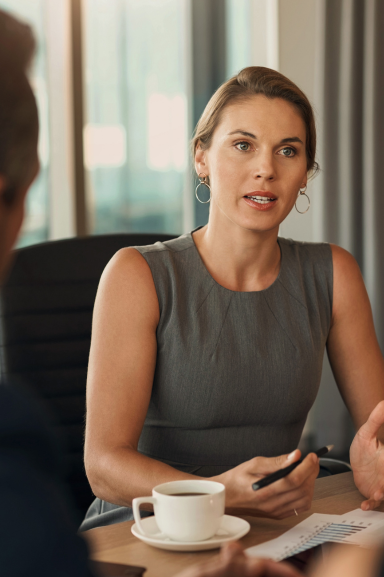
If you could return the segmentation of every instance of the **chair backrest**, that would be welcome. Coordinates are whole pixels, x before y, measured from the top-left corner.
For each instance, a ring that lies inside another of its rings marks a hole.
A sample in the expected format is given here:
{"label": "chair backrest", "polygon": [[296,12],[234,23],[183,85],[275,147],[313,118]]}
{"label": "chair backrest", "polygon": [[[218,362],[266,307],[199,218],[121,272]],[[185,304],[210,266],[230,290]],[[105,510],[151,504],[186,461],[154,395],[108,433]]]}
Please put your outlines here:
{"label": "chair backrest", "polygon": [[174,236],[158,234],[115,234],[54,241],[36,245],[17,250],[12,270],[1,291],[0,301],[1,339],[1,369],[4,377],[18,377],[32,386],[49,404],[63,436],[67,442],[67,479],[79,511],[85,512],[93,498],[84,470],[83,459],[86,378],[91,334],[92,313],[97,288],[102,271],[112,256],[122,247],[151,244],[175,238]]}

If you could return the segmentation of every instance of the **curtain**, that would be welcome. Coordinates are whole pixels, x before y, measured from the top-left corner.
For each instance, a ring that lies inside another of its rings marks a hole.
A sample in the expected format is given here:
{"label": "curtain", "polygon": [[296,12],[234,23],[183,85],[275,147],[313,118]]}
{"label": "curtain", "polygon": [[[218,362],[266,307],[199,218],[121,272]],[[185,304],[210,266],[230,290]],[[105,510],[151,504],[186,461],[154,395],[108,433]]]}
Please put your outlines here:
{"label": "curtain", "polygon": [[319,2],[322,12],[319,19],[319,44],[324,44],[317,74],[317,89],[318,101],[316,105],[320,127],[319,157],[322,170],[322,174],[315,185],[317,200],[322,205],[318,215],[318,228],[322,240],[336,243],[351,252],[357,260],[362,271],[373,308],[376,330],[382,350],[384,351],[384,133],[384,2],[380,0],[323,0]]}
{"label": "curtain", "polygon": [[[320,175],[314,181],[315,240],[337,243],[353,254],[361,268],[372,306],[376,331],[382,351],[384,352],[384,4],[383,0],[317,0],[317,23],[316,96],[315,107],[318,121]],[[340,453],[347,452],[353,433],[350,420],[337,392],[329,366],[325,363],[321,389],[314,411],[317,442],[332,442],[329,436],[332,431],[337,438]]]}

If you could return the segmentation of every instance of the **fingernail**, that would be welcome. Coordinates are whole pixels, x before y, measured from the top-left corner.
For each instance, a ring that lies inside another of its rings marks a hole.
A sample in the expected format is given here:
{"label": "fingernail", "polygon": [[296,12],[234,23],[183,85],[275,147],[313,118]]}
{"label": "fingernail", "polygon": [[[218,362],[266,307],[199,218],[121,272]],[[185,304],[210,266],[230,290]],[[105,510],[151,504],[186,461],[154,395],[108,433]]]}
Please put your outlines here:
{"label": "fingernail", "polygon": [[312,454],[312,462],[315,464],[319,463],[318,462],[318,457],[314,454]]}
{"label": "fingernail", "polygon": [[292,452],[288,455],[287,460],[291,460],[295,455],[295,451]]}

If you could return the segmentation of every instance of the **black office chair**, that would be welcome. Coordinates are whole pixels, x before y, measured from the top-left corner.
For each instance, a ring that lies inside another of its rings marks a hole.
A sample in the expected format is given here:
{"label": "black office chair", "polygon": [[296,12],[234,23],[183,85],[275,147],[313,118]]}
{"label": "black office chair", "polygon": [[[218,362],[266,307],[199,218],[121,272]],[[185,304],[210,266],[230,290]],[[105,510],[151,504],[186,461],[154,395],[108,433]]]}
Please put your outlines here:
{"label": "black office chair", "polygon": [[90,344],[92,312],[99,279],[106,264],[119,249],[129,246],[150,244],[175,238],[174,236],[158,234],[115,234],[48,242],[17,250],[11,274],[2,288],[0,297],[1,345],[1,368],[3,376],[18,377],[34,387],[48,403],[67,442],[67,479],[79,511],[85,513],[93,497],[83,466],[83,448],[86,378]]}
{"label": "black office chair", "polygon": [[318,478],[320,477],[324,477],[352,471],[351,465],[345,461],[337,459],[329,458],[320,458],[319,460],[320,470]]}

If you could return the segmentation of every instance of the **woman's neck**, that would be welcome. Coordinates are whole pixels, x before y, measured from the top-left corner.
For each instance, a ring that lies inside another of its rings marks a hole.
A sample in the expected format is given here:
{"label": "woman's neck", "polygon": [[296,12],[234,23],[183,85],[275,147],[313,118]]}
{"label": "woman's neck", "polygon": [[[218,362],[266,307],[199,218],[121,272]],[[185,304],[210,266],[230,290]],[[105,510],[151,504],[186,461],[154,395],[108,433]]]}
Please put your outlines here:
{"label": "woman's neck", "polygon": [[277,278],[280,268],[281,255],[277,239],[278,230],[257,232],[245,229],[229,221],[225,222],[216,222],[211,220],[207,225],[193,234],[194,241],[201,257],[207,269],[213,278],[221,285],[229,290],[246,292],[263,290],[269,287]]}

